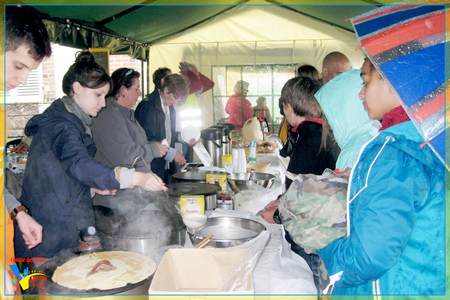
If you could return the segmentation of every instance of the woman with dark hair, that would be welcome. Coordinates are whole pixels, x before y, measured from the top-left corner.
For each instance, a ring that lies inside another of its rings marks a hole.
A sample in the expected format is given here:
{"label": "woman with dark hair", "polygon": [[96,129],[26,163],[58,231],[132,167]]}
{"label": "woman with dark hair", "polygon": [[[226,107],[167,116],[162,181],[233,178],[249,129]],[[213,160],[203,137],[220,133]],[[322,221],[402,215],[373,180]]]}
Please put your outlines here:
{"label": "woman with dark hair", "polygon": [[299,66],[296,72],[296,76],[300,76],[307,77],[317,80],[320,80],[320,74],[318,70],[313,66],[311,65],[306,64]]}
{"label": "woman with dark hair", "polygon": [[[280,112],[283,117],[282,121],[281,121],[278,134],[284,146],[282,151],[280,151],[280,155],[286,157],[289,151],[288,148],[290,147],[289,143],[290,135],[289,133],[290,127],[286,119],[283,114],[282,107],[280,107]],[[318,70],[312,65],[304,64],[299,67],[296,71],[296,76],[307,77],[314,79],[320,82],[320,74]]]}
{"label": "woman with dark hair", "polygon": [[174,105],[185,102],[189,92],[189,88],[184,78],[179,74],[169,74],[162,78],[160,84],[159,88],[157,88],[142,101],[139,104],[136,109],[135,116],[139,123],[145,131],[148,141],[166,144],[169,148],[163,158],[156,158],[151,163],[151,167],[152,171],[163,179],[165,183],[170,183],[171,179],[171,175],[175,173],[178,165],[184,165],[186,161],[182,153],[175,148],[175,144],[178,140],[176,129],[176,114]]}
{"label": "woman with dark hair", "polygon": [[26,135],[33,137],[24,178],[21,201],[30,211],[34,218],[43,225],[45,238],[41,244],[32,249],[27,248],[22,238],[15,238],[15,251],[17,257],[51,257],[64,249],[77,247],[80,231],[94,224],[94,215],[91,200],[91,190],[103,194],[114,194],[117,189],[140,186],[147,190],[165,190],[165,187],[157,177],[123,167],[110,168],[98,163],[94,158],[96,148],[92,140],[90,127],[91,121],[105,105],[105,97],[111,90],[111,79],[102,67],[97,64],[90,52],[84,51],[78,55],[75,62],[65,74],[62,86],[66,96],[53,102],[42,114],[33,117],[27,124],[25,130]]}
{"label": "woman with dark hair", "polygon": [[[291,127],[291,132],[294,142],[287,171],[296,174],[322,174],[325,168],[334,169],[337,156],[336,144],[331,136],[329,127],[325,119],[319,104],[315,99],[314,95],[320,87],[319,81],[306,77],[296,77],[288,81],[282,89],[280,101],[285,117]],[[288,178],[286,184],[287,189],[291,182]]]}
{"label": "woman with dark hair", "polygon": [[155,141],[149,142],[143,129],[134,117],[134,107],[141,93],[140,87],[139,72],[128,68],[120,68],[112,73],[113,89],[106,101],[106,106],[92,122],[92,127],[93,139],[97,148],[96,159],[100,162],[110,167],[119,166],[124,166],[144,172],[151,172],[150,164],[153,158],[162,156],[166,154],[168,147]]}
{"label": "woman with dark hair", "polygon": [[[320,89],[320,81],[307,77],[303,77],[299,76],[289,80],[284,86],[281,91],[280,104],[283,110],[285,118],[291,127],[291,138],[293,138],[293,146],[287,171],[296,174],[316,174],[321,175],[326,168],[334,170],[337,157],[339,150],[330,132],[330,130],[319,104],[313,95]],[[286,230],[286,239],[291,245],[291,249],[306,260],[313,273],[316,287],[319,283],[318,273],[319,261],[318,255],[306,253],[303,248],[295,243],[288,232]],[[292,182],[290,179],[286,178],[286,188],[288,188]],[[277,202],[274,207],[278,206]]]}

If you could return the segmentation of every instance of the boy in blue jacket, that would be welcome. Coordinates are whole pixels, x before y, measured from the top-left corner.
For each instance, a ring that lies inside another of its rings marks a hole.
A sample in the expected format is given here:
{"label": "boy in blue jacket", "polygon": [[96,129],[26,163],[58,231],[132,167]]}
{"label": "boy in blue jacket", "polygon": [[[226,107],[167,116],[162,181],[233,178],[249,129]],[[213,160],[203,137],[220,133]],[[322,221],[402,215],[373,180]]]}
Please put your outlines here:
{"label": "boy in blue jacket", "polygon": [[[377,135],[361,150],[358,162],[352,170],[347,199],[347,237],[338,239],[318,251],[330,276],[333,295],[445,295],[445,173],[443,165],[424,141],[412,122],[399,117],[399,119]],[[368,60],[362,70],[364,85],[360,95],[371,118],[380,120],[398,110],[401,100],[397,90]]]}

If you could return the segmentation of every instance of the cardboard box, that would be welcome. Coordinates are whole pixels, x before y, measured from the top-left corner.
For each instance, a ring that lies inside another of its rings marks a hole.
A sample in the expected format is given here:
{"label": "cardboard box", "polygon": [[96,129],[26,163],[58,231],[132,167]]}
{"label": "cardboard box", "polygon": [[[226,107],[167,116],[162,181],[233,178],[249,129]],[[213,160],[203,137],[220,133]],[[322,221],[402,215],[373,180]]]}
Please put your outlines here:
{"label": "cardboard box", "polygon": [[249,255],[248,249],[235,247],[233,248],[210,248],[198,249],[194,248],[178,249],[169,249],[163,257],[155,273],[149,290],[149,294],[196,294],[200,293],[219,294],[225,293],[242,294],[248,294],[252,295],[254,292],[252,270],[250,265],[247,261]]}

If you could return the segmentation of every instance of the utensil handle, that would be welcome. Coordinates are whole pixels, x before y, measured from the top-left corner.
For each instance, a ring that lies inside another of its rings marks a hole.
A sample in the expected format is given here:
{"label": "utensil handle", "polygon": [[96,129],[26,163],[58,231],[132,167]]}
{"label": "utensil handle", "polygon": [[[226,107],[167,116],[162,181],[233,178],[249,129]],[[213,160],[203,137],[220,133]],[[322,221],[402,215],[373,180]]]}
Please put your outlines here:
{"label": "utensil handle", "polygon": [[207,245],[212,238],[212,234],[207,235],[203,240],[202,240],[196,244],[195,243],[194,248],[202,248]]}
{"label": "utensil handle", "polygon": [[187,167],[189,166],[189,163],[187,162],[180,168],[180,172],[185,172]]}

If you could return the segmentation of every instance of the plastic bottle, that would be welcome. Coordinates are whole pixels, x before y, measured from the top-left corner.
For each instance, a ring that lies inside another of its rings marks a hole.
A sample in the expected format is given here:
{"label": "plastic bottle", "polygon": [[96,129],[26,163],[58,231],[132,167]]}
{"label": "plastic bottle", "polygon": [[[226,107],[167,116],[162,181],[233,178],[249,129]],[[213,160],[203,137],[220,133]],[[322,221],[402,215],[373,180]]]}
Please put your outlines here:
{"label": "plastic bottle", "polygon": [[256,142],[252,140],[249,146],[249,151],[248,162],[251,163],[256,163]]}
{"label": "plastic bottle", "polygon": [[96,228],[93,226],[88,226],[88,227],[80,231],[79,251],[83,253],[85,252],[89,252],[96,251],[102,249],[102,246],[99,237],[95,234],[97,234]]}

